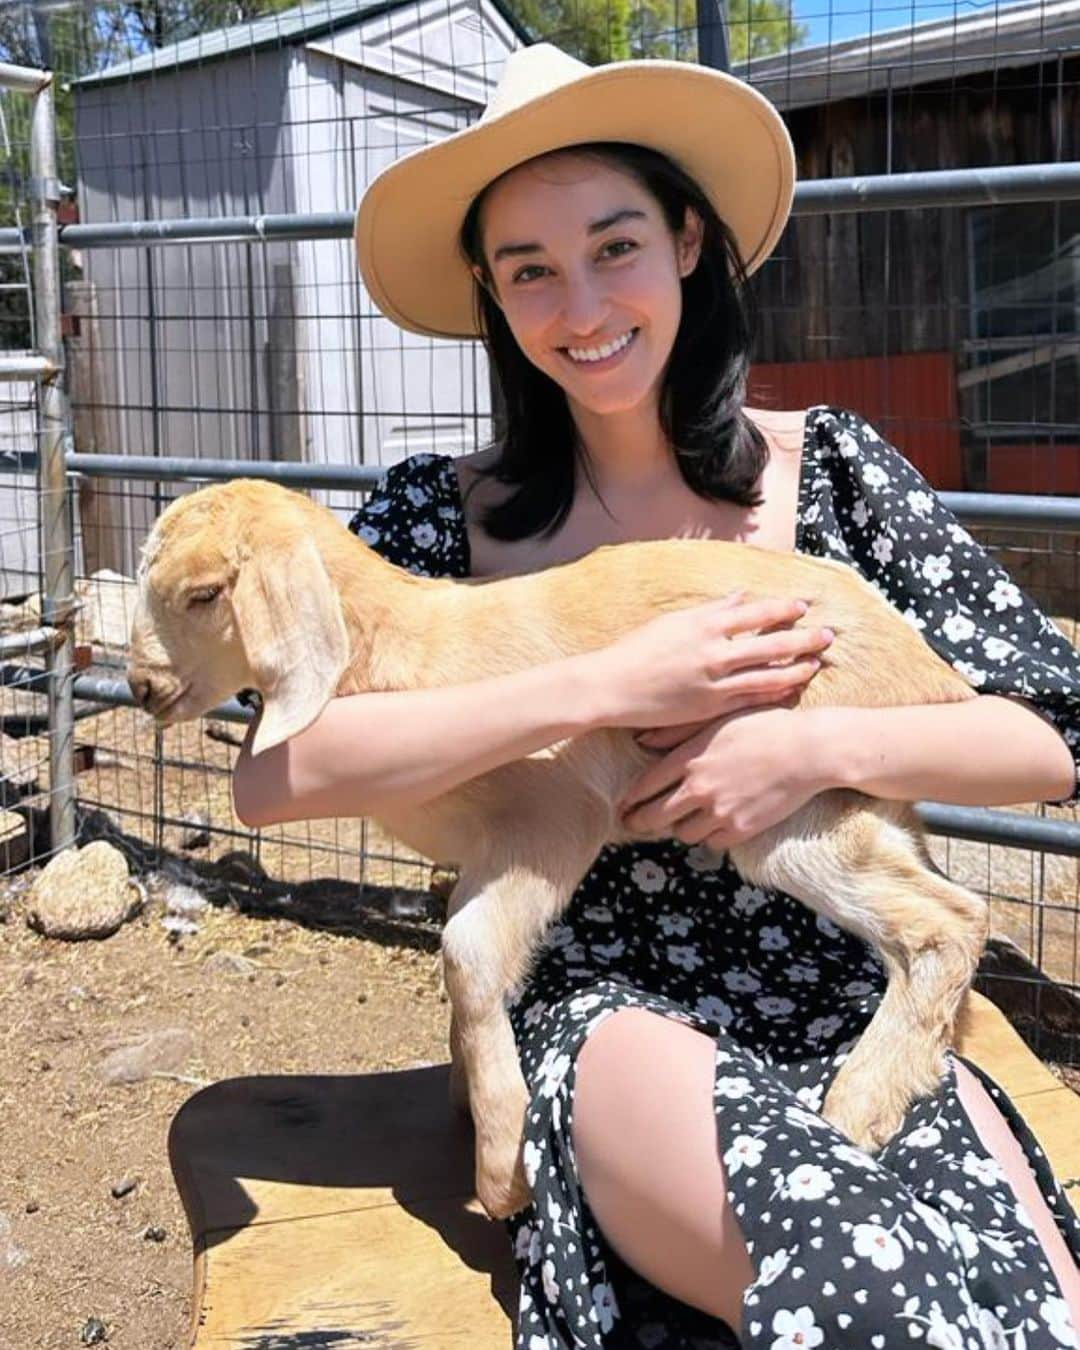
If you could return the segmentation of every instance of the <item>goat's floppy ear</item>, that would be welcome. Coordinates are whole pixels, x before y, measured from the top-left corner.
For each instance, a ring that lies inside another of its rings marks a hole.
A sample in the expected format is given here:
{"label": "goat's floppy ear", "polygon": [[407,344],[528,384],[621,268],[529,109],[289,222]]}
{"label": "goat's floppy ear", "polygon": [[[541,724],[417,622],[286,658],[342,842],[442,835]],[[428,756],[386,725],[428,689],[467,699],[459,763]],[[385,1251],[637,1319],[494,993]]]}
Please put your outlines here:
{"label": "goat's floppy ear", "polygon": [[263,701],[263,712],[251,747],[255,755],[286,740],[312,723],[333,696],[348,663],[349,643],[340,601],[313,540],[304,537],[296,546],[249,556],[241,568],[231,597],[238,634]]}

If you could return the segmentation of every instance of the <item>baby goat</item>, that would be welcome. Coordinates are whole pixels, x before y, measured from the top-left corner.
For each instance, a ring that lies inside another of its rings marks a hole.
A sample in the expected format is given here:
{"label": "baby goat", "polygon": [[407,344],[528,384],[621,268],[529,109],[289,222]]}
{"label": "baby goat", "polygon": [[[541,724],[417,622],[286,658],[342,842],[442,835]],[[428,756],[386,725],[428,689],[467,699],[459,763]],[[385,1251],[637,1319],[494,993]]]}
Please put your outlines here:
{"label": "baby goat", "polygon": [[[138,703],[164,724],[195,718],[241,688],[258,688],[265,704],[252,748],[255,755],[305,729],[335,695],[459,684],[602,647],[657,614],[743,590],[748,598],[799,597],[812,602],[805,623],[829,625],[837,635],[798,704],[882,706],[958,701],[975,695],[865,580],[843,564],[722,541],[659,541],[600,548],[578,561],[533,574],[475,583],[420,578],[385,561],[309,498],[267,482],[243,480],[205,489],[171,504],[143,548],[128,674]],[[380,822],[409,847],[460,870],[442,940],[445,978],[452,1007],[452,1055],[463,1064],[476,1131],[477,1193],[491,1216],[506,1216],[528,1200],[519,1161],[526,1095],[503,998],[526,975],[531,955],[604,845],[628,840],[615,806],[650,758],[625,730],[601,729],[490,771],[419,807],[389,811]],[[749,883],[784,890],[871,944],[883,958],[889,983],[879,1008],[827,1093],[824,1115],[857,1144],[874,1151],[894,1133],[912,1099],[936,1088],[957,1009],[983,949],[988,920],[984,903],[932,869],[912,808],[842,789],[819,794],[785,821],[730,849],[732,864]]]}

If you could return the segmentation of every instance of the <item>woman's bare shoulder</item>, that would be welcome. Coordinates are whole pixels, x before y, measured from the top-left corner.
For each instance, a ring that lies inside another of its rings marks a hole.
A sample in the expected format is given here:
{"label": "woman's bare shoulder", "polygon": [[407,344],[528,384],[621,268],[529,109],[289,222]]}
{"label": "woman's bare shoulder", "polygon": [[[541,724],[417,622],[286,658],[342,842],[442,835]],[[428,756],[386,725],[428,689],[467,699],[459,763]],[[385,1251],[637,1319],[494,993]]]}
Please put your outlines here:
{"label": "woman's bare shoulder", "polygon": [[807,410],[783,410],[761,409],[744,406],[743,411],[759,428],[767,437],[773,447],[780,451],[800,452],[803,444],[807,415]]}

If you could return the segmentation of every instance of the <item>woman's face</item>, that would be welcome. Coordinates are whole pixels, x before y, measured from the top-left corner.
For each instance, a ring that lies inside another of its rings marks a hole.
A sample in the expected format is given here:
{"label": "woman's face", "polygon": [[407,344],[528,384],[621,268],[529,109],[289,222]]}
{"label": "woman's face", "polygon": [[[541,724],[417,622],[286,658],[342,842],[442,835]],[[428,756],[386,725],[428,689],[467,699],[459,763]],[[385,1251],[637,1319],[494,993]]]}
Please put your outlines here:
{"label": "woman's face", "polygon": [[499,180],[489,192],[481,213],[481,237],[495,295],[516,340],[529,360],[561,385],[571,403],[598,415],[624,412],[655,403],[681,318],[681,279],[694,269],[701,249],[701,221],[689,210],[683,230],[673,235],[654,196],[631,175],[596,158],[570,152],[556,152],[518,167]]}

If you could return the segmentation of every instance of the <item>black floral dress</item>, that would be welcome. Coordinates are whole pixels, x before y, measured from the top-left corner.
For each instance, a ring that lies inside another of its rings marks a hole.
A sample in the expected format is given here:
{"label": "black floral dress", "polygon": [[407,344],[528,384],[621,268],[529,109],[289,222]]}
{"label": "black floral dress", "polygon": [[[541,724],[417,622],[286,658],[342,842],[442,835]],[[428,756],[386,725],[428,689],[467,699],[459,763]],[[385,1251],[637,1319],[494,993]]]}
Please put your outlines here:
{"label": "black floral dress", "polygon": [[[914,1105],[902,1131],[875,1159],[851,1145],[817,1114],[829,1082],[877,1006],[885,980],[872,950],[784,893],[752,887],[700,849],[673,841],[603,849],[510,1009],[531,1098],[524,1155],[535,1202],[509,1224],[521,1276],[517,1350],[713,1350],[741,1345],[759,1350],[927,1345],[952,1350],[1039,1350],[1078,1345],[1061,1292],[1025,1214],[961,1108],[951,1071],[937,1096]],[[745,1294],[741,1343],[726,1325],[678,1302],[633,1274],[604,1242],[580,1189],[571,1136],[576,1054],[592,1028],[616,1011],[631,1006],[651,1009],[701,1029],[716,1040],[715,1116],[730,1192],[758,1277]],[[858,415],[820,406],[807,415],[800,486],[796,550],[855,566],[979,691],[1018,694],[1043,710],[1080,759],[1080,657],[958,523],[911,465]],[[452,459],[419,454],[392,469],[350,526],[385,557],[419,574],[461,577],[469,575],[469,546]],[[1023,1145],[1047,1201],[1073,1253],[1080,1256],[1080,1226],[1017,1112],[985,1075],[978,1073]]]}

